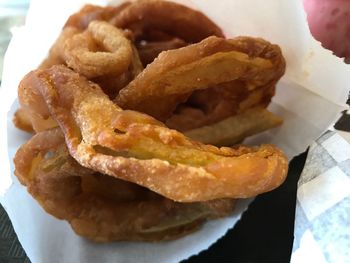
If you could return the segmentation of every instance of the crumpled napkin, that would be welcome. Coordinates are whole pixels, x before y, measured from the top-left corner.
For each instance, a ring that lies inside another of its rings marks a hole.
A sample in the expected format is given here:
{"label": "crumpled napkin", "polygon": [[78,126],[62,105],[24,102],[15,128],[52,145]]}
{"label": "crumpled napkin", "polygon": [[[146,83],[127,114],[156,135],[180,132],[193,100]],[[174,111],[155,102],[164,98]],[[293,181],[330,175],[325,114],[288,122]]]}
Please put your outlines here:
{"label": "crumpled napkin", "polygon": [[311,144],[305,166],[298,183],[296,212],[293,251],[291,261],[292,263],[307,262],[332,263],[345,262],[350,262],[350,144],[341,136],[335,132],[328,132]]}

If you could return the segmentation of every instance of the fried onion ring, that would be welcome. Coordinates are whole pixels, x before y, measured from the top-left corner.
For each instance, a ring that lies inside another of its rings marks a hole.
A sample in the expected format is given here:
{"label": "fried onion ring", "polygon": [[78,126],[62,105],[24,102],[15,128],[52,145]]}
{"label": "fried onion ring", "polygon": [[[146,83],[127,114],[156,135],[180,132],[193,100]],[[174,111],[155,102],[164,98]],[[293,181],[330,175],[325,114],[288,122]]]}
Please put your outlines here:
{"label": "fried onion ring", "polygon": [[123,31],[114,27],[107,22],[99,21],[92,21],[88,26],[87,30],[70,38],[65,41],[63,55],[68,66],[72,68],[77,72],[89,78],[91,78],[111,74],[117,76],[127,71],[132,59],[132,47],[130,42],[124,35]]}
{"label": "fried onion ring", "polygon": [[112,18],[109,22],[119,28],[130,29],[138,39],[142,40],[148,30],[158,30],[166,33],[170,35],[181,39],[189,43],[194,43],[212,35],[216,36],[223,37],[223,33],[219,27],[200,12],[172,2],[155,0],[149,0],[145,1],[137,1],[127,6]]}
{"label": "fried onion ring", "polygon": [[120,5],[116,6],[108,6],[104,7],[88,4],[84,6],[76,13],[70,16],[66,22],[64,28],[69,27],[74,27],[81,30],[85,30],[88,26],[90,22],[95,20],[106,21],[110,20],[113,17],[130,4],[130,2],[125,2]]}
{"label": "fried onion ring", "polygon": [[214,124],[187,131],[184,134],[190,138],[206,144],[212,144],[218,146],[230,146],[239,143],[245,139],[245,138],[278,126],[282,124],[283,120],[267,110],[263,108],[252,108],[240,114],[232,116]]}
{"label": "fried onion ring", "polygon": [[64,219],[69,222],[76,233],[94,241],[107,242],[119,240],[148,241],[158,241],[174,239],[192,232],[200,227],[205,220],[225,216],[232,212],[234,205],[234,200],[226,199],[200,203],[178,203],[165,198],[135,184],[130,183],[105,175],[97,173],[81,166],[70,156],[64,141],[64,137],[60,129],[54,129],[37,134],[19,149],[14,160],[16,168],[15,173],[21,182],[26,186],[31,194],[47,212],[60,219]]}
{"label": "fried onion ring", "polygon": [[[48,68],[54,65],[62,64],[70,66],[80,73],[84,75],[100,85],[105,93],[111,98],[115,98],[119,91],[138,75],[143,69],[143,67],[135,47],[123,36],[123,32],[117,29],[105,22],[99,21],[95,21],[90,23],[88,30],[83,32],[74,27],[65,27],[50,50],[48,58],[40,65],[40,69]],[[45,105],[31,105],[30,97],[26,97],[26,89],[19,89],[23,107],[15,114],[14,122],[17,127],[23,130],[31,132],[33,131],[37,132],[49,129],[57,126],[57,124],[47,112],[37,111],[43,113],[42,115],[34,113],[31,108],[45,107]],[[112,52],[98,51],[102,46]],[[36,103],[45,103],[36,99]]]}
{"label": "fried onion ring", "polygon": [[167,41],[156,41],[152,42],[142,41],[137,45],[138,53],[139,51],[140,58],[144,66],[154,61],[154,60],[161,52],[186,46],[188,44],[181,39],[175,38]]}
{"label": "fried onion ring", "polygon": [[[107,61],[100,61],[99,58],[103,53],[98,51],[102,49],[100,41],[95,40],[91,34],[87,33],[81,33],[82,31],[76,27],[68,26],[62,30],[60,35],[50,50],[49,55],[39,67],[41,69],[49,68],[54,65],[63,64],[72,66],[78,72],[84,75],[84,73],[88,73],[87,77],[91,80],[99,84],[107,95],[111,98],[115,98],[121,88],[125,87],[133,79],[143,70],[143,66],[140,60],[137,49],[124,37],[122,37],[127,47],[127,53],[129,53],[129,47],[131,44],[132,52],[131,62],[129,65],[128,69],[121,73],[120,71],[116,71],[112,68],[108,70],[109,66],[113,67],[114,64],[119,62],[111,63]],[[96,74],[99,76],[95,76],[96,71],[92,72],[91,71],[95,70],[90,67],[93,65],[83,64],[89,61],[79,61],[80,57],[74,57],[73,61],[78,60],[77,66],[73,66],[75,62],[71,62],[71,53],[65,49],[74,49],[81,55],[81,44],[90,46],[89,47],[92,51],[96,50],[95,55],[90,55],[94,52],[87,52],[83,55],[90,59],[94,59],[95,64],[94,67],[99,67],[100,63],[108,69]],[[116,31],[113,27],[109,26],[104,30],[109,30]],[[125,65],[120,65],[122,70]],[[116,37],[113,33],[110,37]],[[96,31],[96,26],[92,25]],[[101,36],[99,40],[102,40],[103,36]],[[122,32],[117,30],[118,34]],[[85,38],[86,42],[82,44]],[[124,64],[129,63],[126,60]],[[65,44],[67,40],[69,44]],[[120,59],[124,59],[121,56]]]}
{"label": "fried onion ring", "polygon": [[117,95],[121,89],[128,85],[136,76],[142,72],[143,68],[143,66],[138,53],[137,49],[133,46],[133,52],[131,64],[129,66],[128,70],[120,75],[116,76],[113,75],[113,74],[96,77],[91,79],[94,82],[98,84],[109,97],[109,98],[114,99]]}
{"label": "fried onion ring", "polygon": [[31,118],[27,111],[26,112],[23,108],[19,108],[15,113],[13,118],[13,122],[16,127],[22,130],[30,133],[34,131],[32,124]]}
{"label": "fried onion ring", "polygon": [[165,122],[168,127],[182,132],[200,128],[204,126],[211,125],[236,115],[243,113],[248,110],[255,107],[266,107],[270,103],[271,99],[275,92],[275,83],[256,88],[252,90],[247,89],[246,84],[241,81],[233,81],[221,84],[216,87],[210,88],[203,90],[198,90],[193,93],[185,103],[178,105],[171,117]]}
{"label": "fried onion ring", "polygon": [[183,102],[196,90],[206,89],[220,84],[236,80],[242,81],[248,91],[250,91],[262,86],[273,86],[283,74],[285,69],[285,62],[279,47],[259,38],[241,37],[229,40],[215,37],[210,37],[198,43],[178,49],[163,52],[136,78],[127,86],[121,90],[116,100],[117,104],[124,109],[130,109],[140,111],[148,114],[162,121],[170,117],[179,103]]}
{"label": "fried onion ring", "polygon": [[243,198],[253,196],[273,189],[280,185],[286,177],[288,164],[287,159],[283,153],[272,145],[265,145],[255,148],[240,147],[236,149],[224,147],[220,149],[210,145],[206,145],[190,140],[177,131],[168,129],[161,123],[151,117],[141,113],[130,111],[124,111],[107,98],[98,85],[92,83],[66,67],[61,65],[53,67],[47,70],[39,70],[31,72],[24,78],[22,87],[33,93],[40,94],[40,99],[45,101],[47,109],[63,130],[70,154],[83,166],[108,175],[138,184],[175,201],[184,202],[206,201],[221,198]]}

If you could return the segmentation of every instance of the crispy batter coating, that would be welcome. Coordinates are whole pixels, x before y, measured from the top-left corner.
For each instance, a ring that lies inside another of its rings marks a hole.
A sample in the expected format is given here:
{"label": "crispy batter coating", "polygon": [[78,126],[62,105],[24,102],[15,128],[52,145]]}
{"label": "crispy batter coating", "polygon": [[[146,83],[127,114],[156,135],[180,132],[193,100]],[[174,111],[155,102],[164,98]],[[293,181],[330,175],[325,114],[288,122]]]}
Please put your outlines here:
{"label": "crispy batter coating", "polygon": [[[219,85],[219,89],[229,87],[234,95],[237,87],[239,93],[242,85],[248,91],[253,91],[260,87],[273,87],[283,74],[285,69],[285,62],[279,47],[259,38],[241,37],[229,40],[215,37],[209,37],[199,43],[173,50],[163,52],[140,74],[127,86],[120,91],[115,101],[120,107],[144,112],[160,120],[164,121],[170,117],[180,102],[184,102],[195,90],[202,90]],[[235,85],[223,85],[229,82]],[[222,95],[220,101],[226,96]]]}
{"label": "crispy batter coating", "polygon": [[127,71],[132,59],[132,48],[131,43],[124,35],[123,31],[103,21],[92,21],[84,32],[67,39],[64,44],[64,58],[68,66],[72,68],[77,72],[89,78],[91,78],[111,74],[117,76]]}
{"label": "crispy batter coating", "polygon": [[98,84],[102,89],[109,97],[109,98],[114,99],[122,88],[123,88],[139,74],[143,71],[143,66],[138,53],[137,49],[132,45],[132,55],[131,62],[126,72],[116,76],[113,74],[105,75],[89,79]]}
{"label": "crispy batter coating", "polygon": [[142,41],[136,45],[140,56],[140,58],[144,66],[154,61],[154,60],[161,52],[186,46],[188,44],[182,40],[178,38],[173,38],[173,39],[161,41]]}
{"label": "crispy batter coating", "polygon": [[141,185],[172,200],[183,202],[205,201],[221,198],[241,198],[254,196],[260,193],[274,189],[284,181],[287,173],[287,160],[284,154],[273,145],[265,145],[255,148],[240,147],[236,149],[230,148],[218,148],[192,141],[177,131],[166,128],[163,124],[144,114],[131,111],[123,111],[104,94],[98,85],[92,83],[64,66],[54,66],[47,70],[39,70],[29,73],[24,79],[20,87],[28,90],[27,94],[40,94],[40,99],[45,101],[47,109],[60,126],[65,135],[67,145],[71,155],[83,166],[105,174]]}
{"label": "crispy batter coating", "polygon": [[74,27],[81,30],[85,30],[87,28],[91,21],[97,20],[104,21],[108,21],[130,4],[130,2],[126,2],[116,6],[108,6],[104,7],[95,5],[88,4],[83,6],[78,12],[70,16],[66,22],[64,27]]}
{"label": "crispy batter coating", "polygon": [[189,43],[194,43],[212,35],[216,36],[223,37],[223,33],[219,27],[201,12],[194,10],[182,5],[167,1],[153,0],[148,0],[144,1],[136,1],[124,8],[109,21],[118,28],[128,29],[132,31],[136,39],[143,39],[149,30],[157,30],[181,39]]}
{"label": "crispy batter coating", "polygon": [[[120,89],[124,87],[140,73],[144,69],[137,50],[134,46],[126,37],[124,32],[112,26],[105,22],[97,21],[92,23],[85,31],[73,26],[66,26],[62,31],[59,37],[51,48],[48,56],[38,68],[43,69],[48,68],[54,65],[62,64],[70,66],[77,72],[85,76],[100,85],[105,93],[111,98],[115,98]],[[117,52],[109,52],[114,50]]]}
{"label": "crispy batter coating", "polygon": [[[121,88],[125,86],[139,74],[143,69],[137,50],[128,39],[124,36],[124,32],[105,22],[101,21],[93,21],[88,26],[86,30],[82,32],[81,27],[74,27],[68,23],[50,50],[49,55],[38,68],[43,69],[48,68],[54,65],[62,64],[70,66],[79,73],[99,84],[110,98],[115,98]],[[28,101],[22,105],[29,105],[25,108],[21,108],[14,118],[14,122],[17,127],[26,131],[42,131],[57,126],[56,122],[47,114],[41,115],[35,114],[30,110],[32,102]],[[95,16],[89,16],[81,20],[86,22],[86,19],[91,19]],[[24,94],[18,95],[24,100],[28,99]],[[19,89],[19,92],[26,91],[23,89]],[[41,105],[37,105],[33,107],[38,107]],[[86,10],[90,10],[89,6]]]}
{"label": "crispy batter coating", "polygon": [[270,84],[249,90],[245,82],[238,80],[220,84],[218,86],[193,92],[186,102],[178,105],[172,115],[165,122],[168,127],[184,132],[195,129],[199,129],[204,126],[210,125],[214,125],[218,122],[223,121],[227,118],[233,117],[255,107],[266,107],[270,102],[275,92],[275,83]]}
{"label": "crispy batter coating", "polygon": [[[198,128],[185,132],[185,135],[194,140],[196,140],[206,144],[212,144],[218,146],[230,146],[242,142],[245,138],[278,126],[282,124],[283,120],[279,117],[263,108],[257,107],[259,108],[252,108],[237,115],[232,116],[214,124]],[[194,115],[193,119],[195,119]]]}
{"label": "crispy batter coating", "polygon": [[21,108],[19,108],[15,113],[13,117],[13,122],[14,124],[17,128],[27,132],[31,133],[35,130],[33,128],[31,119],[27,112]]}
{"label": "crispy batter coating", "polygon": [[14,160],[16,168],[15,173],[19,179],[28,189],[31,194],[47,212],[60,219],[64,219],[69,222],[76,233],[92,240],[102,242],[121,240],[146,241],[158,241],[174,239],[192,232],[200,227],[205,220],[225,216],[232,212],[234,207],[234,200],[225,199],[199,203],[177,203],[152,192],[145,188],[88,169],[81,166],[70,156],[64,141],[64,137],[60,129],[54,129],[37,134],[19,149]]}
{"label": "crispy batter coating", "polygon": [[47,130],[58,126],[57,122],[52,118],[44,100],[41,95],[39,91],[30,87],[33,85],[38,85],[35,83],[26,81],[24,78],[20,83],[18,89],[18,98],[20,105],[20,109],[18,109],[15,115],[14,120],[17,127],[21,128],[21,123],[25,123],[28,128],[26,131],[30,131],[29,127],[31,127],[34,132],[38,132]]}

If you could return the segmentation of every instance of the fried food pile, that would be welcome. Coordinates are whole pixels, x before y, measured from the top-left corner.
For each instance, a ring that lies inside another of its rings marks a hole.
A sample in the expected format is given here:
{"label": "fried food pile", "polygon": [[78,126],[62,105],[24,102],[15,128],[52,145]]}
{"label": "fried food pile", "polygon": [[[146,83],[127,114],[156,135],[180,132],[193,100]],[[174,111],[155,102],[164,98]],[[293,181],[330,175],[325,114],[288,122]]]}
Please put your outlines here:
{"label": "fried food pile", "polygon": [[15,175],[46,211],[57,218],[67,220],[76,233],[94,241],[105,242],[121,240],[157,241],[174,239],[195,231],[207,220],[227,216],[233,212],[235,199],[251,197],[276,188],[284,181],[288,168],[287,159],[283,152],[273,145],[250,147],[238,145],[244,138],[280,125],[283,120],[266,109],[274,94],[276,84],[285,71],[285,62],[279,47],[259,38],[245,37],[226,39],[221,29],[202,13],[171,2],[156,0],[143,0],[104,7],[87,5],[68,19],[60,35],[51,48],[48,56],[37,69],[28,73],[19,84],[18,93],[20,107],[14,117],[14,123],[20,129],[34,133],[33,137],[18,150],[15,157]]}

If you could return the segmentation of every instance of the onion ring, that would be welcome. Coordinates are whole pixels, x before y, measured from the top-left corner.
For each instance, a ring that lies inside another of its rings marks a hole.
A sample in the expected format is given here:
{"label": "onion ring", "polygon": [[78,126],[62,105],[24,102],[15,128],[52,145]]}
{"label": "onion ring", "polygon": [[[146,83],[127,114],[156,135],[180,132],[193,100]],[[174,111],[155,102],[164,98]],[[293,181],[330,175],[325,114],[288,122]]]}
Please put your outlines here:
{"label": "onion ring", "polygon": [[64,141],[64,137],[60,129],[54,129],[37,134],[19,149],[14,160],[16,168],[15,173],[21,182],[27,187],[29,192],[47,212],[58,218],[67,220],[78,234],[95,241],[102,242],[107,242],[119,240],[158,241],[174,239],[187,234],[199,228],[206,219],[225,216],[232,212],[234,205],[234,200],[217,200],[209,202],[184,204],[175,202],[167,199],[139,186],[105,175],[97,173],[81,166],[70,156]]}
{"label": "onion ring", "polygon": [[[243,141],[245,138],[278,126],[282,124],[284,120],[263,108],[258,107],[249,109],[241,113],[227,118],[214,124],[205,126],[187,131],[184,134],[190,138],[206,144],[212,144],[218,146],[227,146],[234,145]],[[192,118],[194,121],[195,117]]]}
{"label": "onion ring", "polygon": [[236,80],[243,82],[247,90],[250,91],[262,86],[273,86],[280,78],[284,74],[285,66],[285,62],[279,47],[259,38],[241,37],[229,40],[215,37],[210,37],[198,43],[178,49],[163,52],[136,78],[120,91],[116,101],[117,104],[124,109],[130,109],[140,111],[148,114],[162,121],[168,119],[180,103],[185,101],[194,91],[206,89],[218,85]]}
{"label": "onion ring", "polygon": [[123,31],[116,28],[106,22],[100,21],[92,21],[85,32],[73,36],[65,41],[64,50],[64,58],[68,66],[72,68],[77,72],[89,78],[112,74],[115,76],[119,75],[127,71],[132,59],[132,47],[130,41],[124,36]]}
{"label": "onion ring", "polygon": [[230,148],[218,148],[192,141],[177,131],[168,129],[161,123],[147,115],[131,111],[123,111],[104,94],[98,85],[92,83],[64,66],[54,66],[47,70],[39,70],[29,73],[23,80],[25,88],[41,95],[40,99],[46,101],[47,109],[63,130],[70,154],[83,166],[111,176],[138,184],[175,201],[184,202],[206,201],[221,198],[243,198],[253,196],[274,189],[283,182],[287,174],[288,161],[284,154],[273,145],[263,145],[257,148],[240,147],[236,149]]}
{"label": "onion ring", "polygon": [[161,52],[186,46],[188,44],[182,40],[177,38],[173,38],[173,39],[165,41],[155,41],[151,42],[147,41],[141,41],[137,46],[138,51],[140,56],[140,58],[144,66],[154,61],[154,60]]}
{"label": "onion ring", "polygon": [[109,20],[130,4],[130,2],[125,2],[118,6],[109,6],[103,7],[95,5],[88,4],[84,6],[76,13],[70,16],[66,22],[64,26],[64,28],[69,27],[74,27],[81,30],[85,30],[87,28],[91,21],[98,20],[103,21],[107,21]]}
{"label": "onion ring", "polygon": [[211,125],[244,112],[255,107],[267,107],[271,100],[275,92],[275,83],[256,88],[252,90],[248,90],[245,83],[241,81],[232,81],[230,82],[221,84],[216,87],[210,88],[203,90],[198,90],[193,93],[185,103],[178,105],[171,117],[165,122],[168,127],[182,132],[203,127],[204,126]]}
{"label": "onion ring", "polygon": [[194,43],[200,41],[205,38],[213,35],[223,37],[223,33],[219,27],[200,12],[172,2],[155,0],[146,1],[137,1],[127,6],[112,18],[109,22],[119,28],[130,29],[135,34],[136,38],[141,39],[149,29],[162,31],[170,35],[181,39],[189,43]]}

